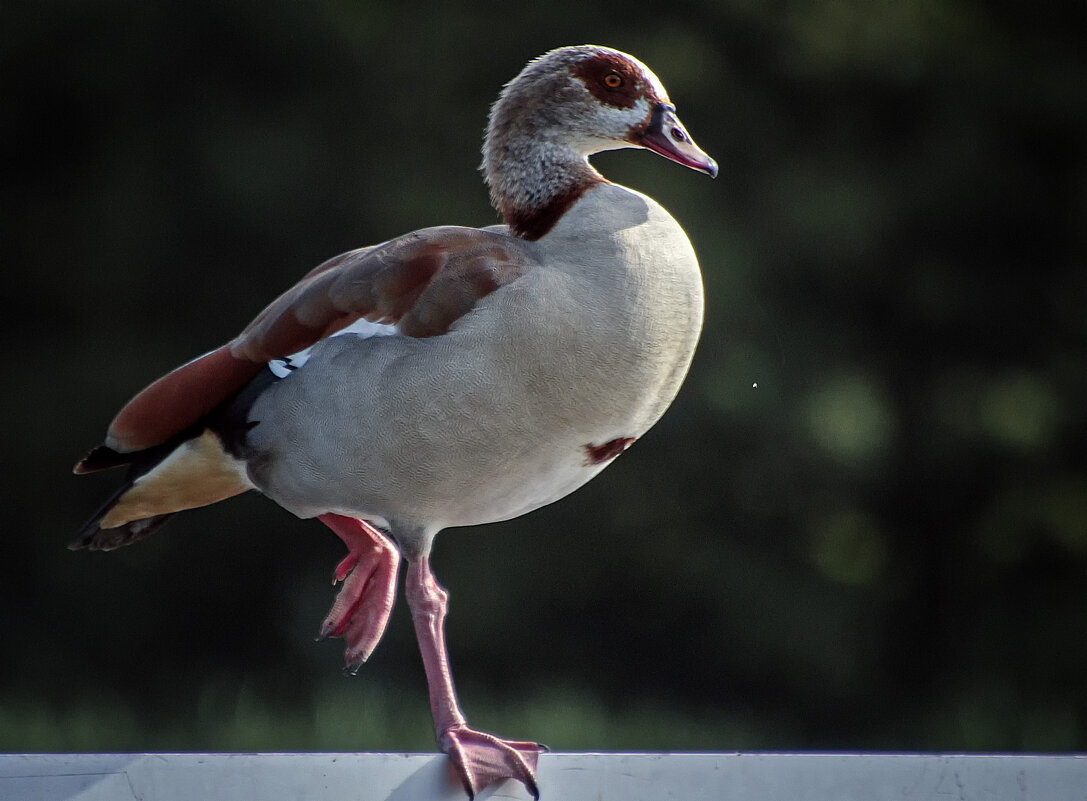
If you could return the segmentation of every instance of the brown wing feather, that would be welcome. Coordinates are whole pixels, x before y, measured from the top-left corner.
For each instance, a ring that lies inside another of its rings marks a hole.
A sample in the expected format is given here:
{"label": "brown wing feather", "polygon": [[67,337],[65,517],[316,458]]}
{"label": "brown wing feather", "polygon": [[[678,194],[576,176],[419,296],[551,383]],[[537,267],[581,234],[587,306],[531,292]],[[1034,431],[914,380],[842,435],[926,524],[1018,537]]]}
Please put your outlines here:
{"label": "brown wing feather", "polygon": [[145,388],[124,406],[109,426],[106,443],[112,449],[123,452],[139,451],[160,444],[189,427],[216,408],[222,401],[238,392],[260,372],[262,365],[234,357],[228,345],[224,345],[172,371]]}
{"label": "brown wing feather", "polygon": [[443,334],[483,298],[501,286],[512,281],[536,264],[531,245],[500,230],[448,226],[421,230],[376,246],[345,253],[318,266],[261,312],[235,340],[165,375],[138,394],[122,409],[110,426],[106,444],[115,451],[130,452],[158,445],[191,426],[243,388],[271,360],[298,352],[361,318],[396,324],[403,334],[417,338]]}
{"label": "brown wing feather", "polygon": [[370,249],[344,254],[330,268],[316,270],[266,308],[234,342],[234,355],[260,362],[297,352],[362,317],[375,322],[395,323],[405,336],[424,337],[442,334],[483,297],[520,276],[536,262],[528,244],[502,232],[451,226],[423,229]]}

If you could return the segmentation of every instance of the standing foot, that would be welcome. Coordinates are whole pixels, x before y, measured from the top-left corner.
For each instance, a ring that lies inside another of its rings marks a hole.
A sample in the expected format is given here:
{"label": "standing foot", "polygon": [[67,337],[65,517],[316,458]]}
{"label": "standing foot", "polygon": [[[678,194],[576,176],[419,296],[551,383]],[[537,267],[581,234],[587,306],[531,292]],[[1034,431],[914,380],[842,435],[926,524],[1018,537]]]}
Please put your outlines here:
{"label": "standing foot", "polygon": [[547,751],[545,746],[532,742],[507,741],[490,734],[461,726],[444,731],[439,740],[442,750],[447,752],[471,799],[490,784],[507,779],[515,779],[522,782],[535,799],[539,799],[536,773],[539,755]]}
{"label": "standing foot", "polygon": [[348,545],[349,553],[335,569],[333,583],[343,582],[332,608],[322,625],[317,640],[323,640],[329,637],[345,638],[345,672],[354,676],[374,650],[382,637],[394,604],[399,553],[394,545],[378,530],[364,521],[327,513],[318,518],[331,528]]}
{"label": "standing foot", "polygon": [[548,749],[538,743],[509,741],[469,728],[456,697],[445,641],[444,623],[448,609],[448,593],[439,585],[430,569],[428,555],[419,555],[409,559],[405,582],[405,591],[415,627],[428,684],[432,714],[440,747],[449,757],[471,798],[490,784],[507,779],[520,780],[537,800],[539,796],[536,774],[539,755]]}

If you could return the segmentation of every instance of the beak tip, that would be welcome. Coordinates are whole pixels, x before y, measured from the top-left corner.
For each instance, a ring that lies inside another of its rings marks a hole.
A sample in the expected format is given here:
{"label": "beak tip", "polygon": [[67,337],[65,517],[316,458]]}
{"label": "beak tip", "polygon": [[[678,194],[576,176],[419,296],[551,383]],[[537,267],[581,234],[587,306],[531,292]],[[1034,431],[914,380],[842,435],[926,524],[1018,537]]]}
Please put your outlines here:
{"label": "beak tip", "polygon": [[659,103],[647,125],[638,132],[629,142],[652,151],[682,165],[716,178],[719,171],[717,162],[697,146],[676,116],[674,107],[666,103]]}

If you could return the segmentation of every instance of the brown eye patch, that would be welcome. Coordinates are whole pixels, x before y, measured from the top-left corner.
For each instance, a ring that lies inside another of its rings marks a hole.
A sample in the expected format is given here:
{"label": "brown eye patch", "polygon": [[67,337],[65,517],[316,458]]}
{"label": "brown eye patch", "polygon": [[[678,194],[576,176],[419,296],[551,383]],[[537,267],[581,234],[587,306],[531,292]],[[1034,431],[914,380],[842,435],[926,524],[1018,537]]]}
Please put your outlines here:
{"label": "brown eye patch", "polygon": [[598,53],[573,65],[573,72],[596,98],[605,104],[620,108],[633,108],[639,98],[645,97],[648,88],[639,67],[620,55],[611,53]]}

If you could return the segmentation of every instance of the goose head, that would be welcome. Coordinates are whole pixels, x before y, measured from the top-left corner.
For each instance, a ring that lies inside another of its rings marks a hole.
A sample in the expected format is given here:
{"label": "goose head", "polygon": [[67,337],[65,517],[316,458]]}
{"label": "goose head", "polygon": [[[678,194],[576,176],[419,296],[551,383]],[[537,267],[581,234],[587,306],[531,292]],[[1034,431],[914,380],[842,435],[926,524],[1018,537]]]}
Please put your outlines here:
{"label": "goose head", "polygon": [[531,239],[541,214],[554,219],[556,203],[560,214],[589,187],[605,180],[588,162],[588,156],[601,151],[631,147],[647,149],[688,167],[716,177],[717,165],[693,140],[681,123],[662,83],[648,67],[629,54],[601,46],[586,45],[555,49],[533,60],[507,85],[492,108],[483,149],[482,169],[494,204],[514,232]]}

